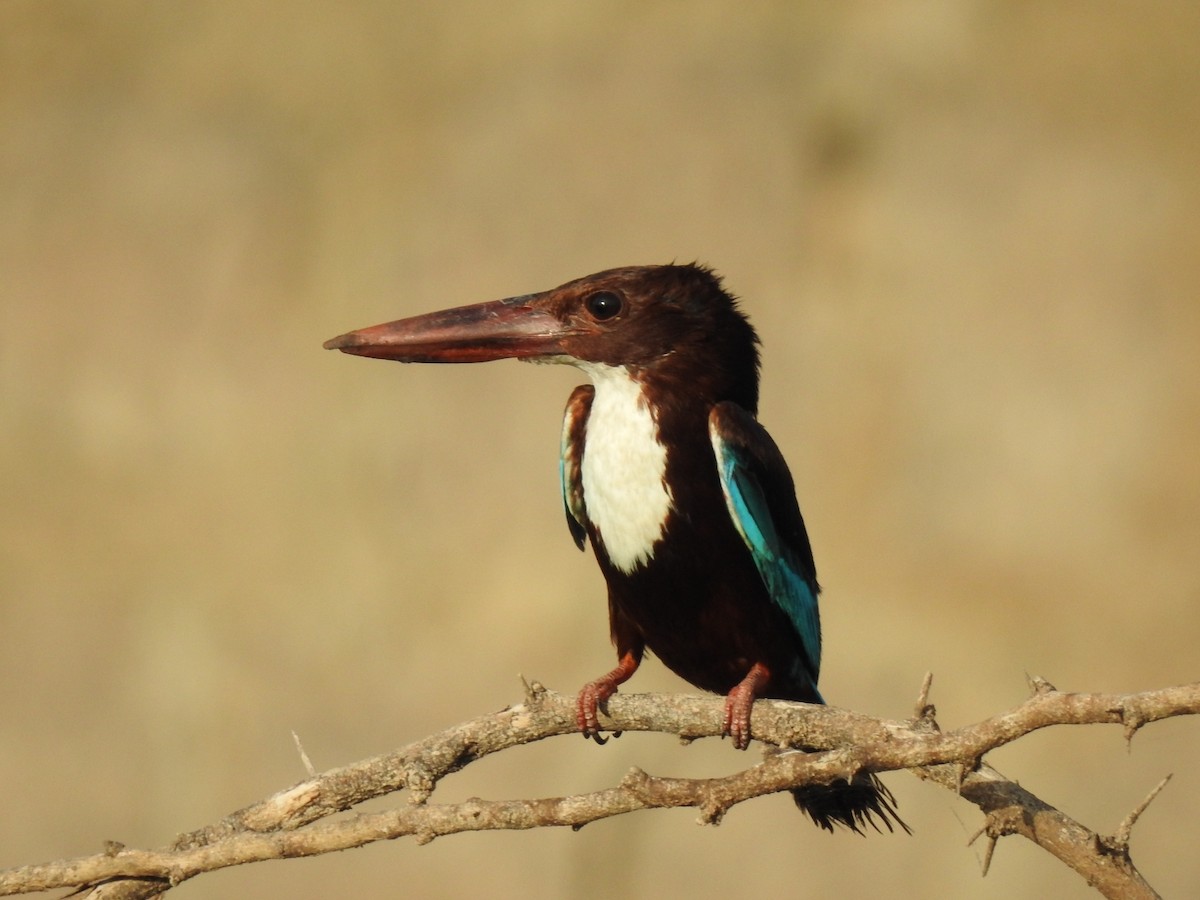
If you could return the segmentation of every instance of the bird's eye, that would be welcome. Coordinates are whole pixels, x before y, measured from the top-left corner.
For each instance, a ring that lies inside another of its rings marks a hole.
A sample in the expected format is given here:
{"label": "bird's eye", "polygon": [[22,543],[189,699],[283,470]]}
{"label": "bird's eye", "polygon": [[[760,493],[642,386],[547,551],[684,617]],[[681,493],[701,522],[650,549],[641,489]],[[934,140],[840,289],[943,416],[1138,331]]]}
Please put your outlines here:
{"label": "bird's eye", "polygon": [[585,307],[591,316],[600,321],[611,319],[620,313],[623,307],[623,303],[621,297],[611,291],[599,291],[587,297],[585,301]]}

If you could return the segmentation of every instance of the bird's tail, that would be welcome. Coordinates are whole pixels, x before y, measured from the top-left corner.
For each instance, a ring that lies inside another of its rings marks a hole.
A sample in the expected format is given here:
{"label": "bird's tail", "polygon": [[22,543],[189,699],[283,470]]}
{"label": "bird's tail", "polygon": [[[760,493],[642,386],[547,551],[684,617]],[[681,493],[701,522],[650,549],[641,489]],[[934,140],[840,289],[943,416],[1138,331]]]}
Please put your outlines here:
{"label": "bird's tail", "polygon": [[864,827],[869,825],[882,834],[880,823],[890,832],[895,832],[895,825],[911,835],[911,830],[898,816],[893,795],[873,773],[860,773],[849,782],[840,780],[827,784],[811,785],[791,790],[796,804],[819,827],[832,833],[837,825],[842,825],[859,834],[865,834]]}

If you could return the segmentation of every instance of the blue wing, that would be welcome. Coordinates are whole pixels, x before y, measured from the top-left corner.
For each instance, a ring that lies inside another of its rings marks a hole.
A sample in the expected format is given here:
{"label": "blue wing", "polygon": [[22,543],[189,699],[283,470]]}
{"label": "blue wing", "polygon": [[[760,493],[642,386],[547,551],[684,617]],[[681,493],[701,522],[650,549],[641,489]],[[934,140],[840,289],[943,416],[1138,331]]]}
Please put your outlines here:
{"label": "blue wing", "polygon": [[820,666],[821,638],[817,596],[819,591],[811,547],[795,495],[794,485],[784,459],[771,437],[750,413],[733,403],[723,402],[714,407],[709,417],[709,430],[727,507],[734,524],[746,544],[772,600],[788,615],[806,659],[802,661],[815,689]]}
{"label": "blue wing", "polygon": [[560,482],[567,523],[573,539],[580,550],[584,549],[587,536],[587,517],[584,503],[581,468],[582,455],[587,422],[595,389],[590,385],[582,385],[575,388],[569,399],[564,413],[560,457]]}

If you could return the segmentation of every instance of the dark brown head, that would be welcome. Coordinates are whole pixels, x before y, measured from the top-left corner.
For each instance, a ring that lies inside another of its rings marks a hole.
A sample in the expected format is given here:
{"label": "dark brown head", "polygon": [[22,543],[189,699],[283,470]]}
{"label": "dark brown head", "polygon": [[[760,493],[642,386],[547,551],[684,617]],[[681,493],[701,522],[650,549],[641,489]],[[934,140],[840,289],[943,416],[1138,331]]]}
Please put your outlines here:
{"label": "dark brown head", "polygon": [[436,312],[351,332],[326,342],[325,347],[357,355],[408,362],[475,362],[511,358],[625,368],[635,377],[670,393],[682,391],[709,403],[731,399],[753,413],[757,405],[758,336],[712,270],[695,264],[613,268],[572,281],[545,292]]}

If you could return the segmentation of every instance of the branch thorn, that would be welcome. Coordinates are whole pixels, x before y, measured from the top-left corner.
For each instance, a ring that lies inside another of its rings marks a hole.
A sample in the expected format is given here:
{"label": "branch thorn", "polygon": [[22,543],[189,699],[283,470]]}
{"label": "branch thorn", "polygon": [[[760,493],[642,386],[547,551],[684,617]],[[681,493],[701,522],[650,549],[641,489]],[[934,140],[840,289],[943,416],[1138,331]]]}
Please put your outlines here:
{"label": "branch thorn", "polygon": [[307,774],[310,778],[315,777],[318,773],[306,752],[296,731],[292,729],[291,733],[297,751]]}
{"label": "branch thorn", "polygon": [[940,731],[936,722],[936,707],[928,702],[932,684],[933,674],[930,670],[924,676],[915,707],[914,716],[916,723],[931,727],[933,731]]}
{"label": "branch thorn", "polygon": [[547,694],[547,689],[538,680],[528,680],[523,674],[519,674],[519,678],[523,686],[526,704],[531,707],[535,707],[540,704]]}
{"label": "branch thorn", "polygon": [[705,800],[699,807],[700,814],[697,824],[719,826],[728,808],[728,804],[720,801],[711,791],[707,791]]}
{"label": "branch thorn", "polygon": [[999,837],[993,834],[989,834],[987,843],[981,865],[981,873],[982,877],[986,877],[989,871],[995,849],[998,843]]}
{"label": "branch thorn", "polygon": [[1146,723],[1138,712],[1129,709],[1126,705],[1122,704],[1119,710],[1120,718],[1123,725],[1123,732],[1127,747],[1127,751],[1131,751],[1131,747],[1132,739],[1140,728]]}
{"label": "branch thorn", "polygon": [[1027,683],[1032,693],[1036,696],[1044,695],[1056,692],[1056,687],[1043,677],[1026,673],[1026,677]]}

